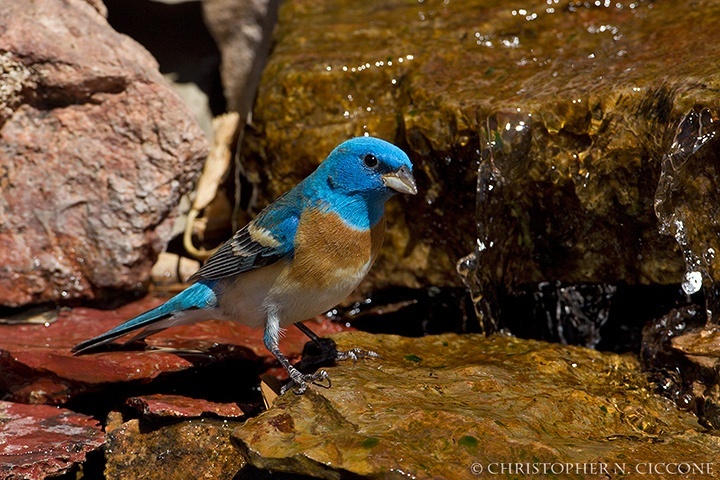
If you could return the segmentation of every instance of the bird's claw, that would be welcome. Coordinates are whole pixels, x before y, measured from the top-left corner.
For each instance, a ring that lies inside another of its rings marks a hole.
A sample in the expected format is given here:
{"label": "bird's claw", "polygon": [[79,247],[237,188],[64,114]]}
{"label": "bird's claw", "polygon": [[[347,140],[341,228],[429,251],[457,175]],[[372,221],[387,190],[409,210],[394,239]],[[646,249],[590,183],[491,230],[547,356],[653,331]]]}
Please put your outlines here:
{"label": "bird's claw", "polygon": [[379,354],[373,351],[360,349],[361,348],[353,348],[346,351],[340,351],[336,352],[335,360],[338,361],[351,360],[355,363],[358,359],[373,358],[382,358]]}
{"label": "bird's claw", "polygon": [[331,388],[331,383],[330,378],[327,372],[321,369],[311,374],[303,374],[295,368],[290,372],[290,381],[281,388],[281,396],[294,386],[298,387],[294,391],[295,394],[300,395],[304,393],[307,389],[308,384],[312,383],[317,386],[325,388]]}
{"label": "bird's claw", "polygon": [[[331,388],[331,383],[330,378],[327,372],[322,369],[310,374],[304,374],[294,367],[288,368],[290,381],[283,386],[280,391],[281,395],[294,388],[294,393],[300,395],[306,392],[309,383],[324,388]],[[365,350],[358,348],[354,348],[346,351],[336,351],[334,357],[334,361],[351,360],[355,363],[358,359],[373,358],[382,358],[379,354],[373,351]]]}

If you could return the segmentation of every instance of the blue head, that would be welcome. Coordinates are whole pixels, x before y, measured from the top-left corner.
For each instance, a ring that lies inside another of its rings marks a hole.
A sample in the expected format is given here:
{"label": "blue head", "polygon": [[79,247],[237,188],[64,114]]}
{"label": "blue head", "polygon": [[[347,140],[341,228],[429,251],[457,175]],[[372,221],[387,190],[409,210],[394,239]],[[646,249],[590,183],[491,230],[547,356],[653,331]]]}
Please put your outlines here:
{"label": "blue head", "polygon": [[369,137],[358,137],[344,142],[334,149],[318,169],[317,173],[326,178],[330,188],[346,195],[358,195],[383,202],[396,193],[403,193],[416,194],[417,190],[412,173],[412,165],[407,155],[401,150],[392,144],[380,139]]}
{"label": "blue head", "polygon": [[370,225],[374,224],[382,214],[385,201],[397,193],[417,194],[417,189],[412,172],[412,165],[407,155],[393,144],[380,139],[369,137],[358,137],[344,142],[335,148],[312,175],[309,179],[314,189],[321,191],[325,198],[332,199],[331,203],[349,222],[358,226],[364,226],[368,221],[361,217],[369,218]]}

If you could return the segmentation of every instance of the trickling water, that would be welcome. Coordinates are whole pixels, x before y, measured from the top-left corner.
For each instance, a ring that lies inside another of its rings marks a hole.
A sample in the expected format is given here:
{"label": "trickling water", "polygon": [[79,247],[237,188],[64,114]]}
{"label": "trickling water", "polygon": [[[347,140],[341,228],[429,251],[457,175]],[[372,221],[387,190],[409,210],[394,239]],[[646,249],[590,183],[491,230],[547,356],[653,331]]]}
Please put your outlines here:
{"label": "trickling water", "polygon": [[720,304],[714,276],[716,250],[720,247],[720,157],[718,146],[720,124],[707,107],[697,106],[687,113],[678,127],[669,150],[662,159],[661,174],[655,197],[655,212],[660,224],[660,232],[674,237],[682,250],[686,269],[681,287],[689,295],[704,290],[708,325],[717,326],[720,322]]}
{"label": "trickling water", "polygon": [[500,244],[506,240],[507,233],[503,227],[505,221],[496,221],[497,216],[507,214],[505,206],[500,203],[501,193],[506,184],[501,169],[510,169],[516,166],[520,158],[526,154],[530,146],[530,130],[532,123],[532,114],[522,112],[519,108],[495,112],[487,117],[485,128],[481,132],[481,144],[484,148],[480,155],[477,175],[476,198],[476,221],[477,235],[474,251],[459,260],[456,267],[470,293],[476,313],[483,332],[490,333],[498,329],[498,324],[500,304],[498,296],[504,287],[504,254]]}
{"label": "trickling water", "polygon": [[617,286],[606,284],[590,284],[562,285],[558,282],[544,282],[538,285],[533,295],[535,303],[535,319],[543,315],[547,323],[548,330],[556,332],[559,341],[563,344],[581,345],[591,348],[597,347],[601,340],[601,330],[608,320],[612,301],[617,291]]}

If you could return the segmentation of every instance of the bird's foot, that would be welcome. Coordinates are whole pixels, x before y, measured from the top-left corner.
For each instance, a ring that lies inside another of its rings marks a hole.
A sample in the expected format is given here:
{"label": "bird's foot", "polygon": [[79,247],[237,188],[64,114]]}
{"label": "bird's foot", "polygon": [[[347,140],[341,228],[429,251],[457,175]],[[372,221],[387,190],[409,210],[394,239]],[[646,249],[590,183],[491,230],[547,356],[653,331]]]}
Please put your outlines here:
{"label": "bird's foot", "polygon": [[303,352],[303,361],[307,361],[310,364],[325,364],[340,361],[351,360],[355,363],[358,359],[377,358],[383,358],[379,354],[373,351],[364,350],[360,348],[355,348],[345,351],[338,351],[336,343],[332,339],[315,337],[312,343],[307,343]]}
{"label": "bird's foot", "polygon": [[288,371],[290,376],[290,381],[281,388],[280,394],[282,395],[295,386],[294,394],[302,395],[307,389],[307,385],[311,383],[320,387],[327,388],[331,388],[331,383],[330,378],[326,371],[321,369],[311,374],[304,374],[292,366]]}
{"label": "bird's foot", "polygon": [[382,358],[379,354],[373,351],[360,349],[361,348],[353,348],[346,351],[336,351],[335,360],[338,361],[351,360],[355,363],[358,359],[373,358]]}

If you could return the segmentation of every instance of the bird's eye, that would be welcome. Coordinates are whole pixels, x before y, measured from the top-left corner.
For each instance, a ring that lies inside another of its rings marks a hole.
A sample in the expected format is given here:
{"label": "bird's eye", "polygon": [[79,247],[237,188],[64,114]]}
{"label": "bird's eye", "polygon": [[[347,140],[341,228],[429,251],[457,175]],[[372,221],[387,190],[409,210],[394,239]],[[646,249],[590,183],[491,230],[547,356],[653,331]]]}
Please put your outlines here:
{"label": "bird's eye", "polygon": [[378,161],[376,157],[372,154],[368,154],[364,157],[363,161],[366,166],[370,168],[374,168],[378,166]]}

